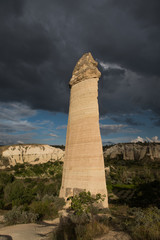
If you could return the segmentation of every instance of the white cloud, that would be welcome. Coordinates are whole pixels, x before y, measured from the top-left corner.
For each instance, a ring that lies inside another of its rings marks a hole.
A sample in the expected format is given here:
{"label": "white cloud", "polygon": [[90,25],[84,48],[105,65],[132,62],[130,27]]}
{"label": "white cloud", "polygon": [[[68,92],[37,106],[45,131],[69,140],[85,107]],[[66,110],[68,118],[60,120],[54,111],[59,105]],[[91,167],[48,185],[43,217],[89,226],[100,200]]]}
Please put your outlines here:
{"label": "white cloud", "polygon": [[158,138],[158,136],[153,136],[155,137],[149,138],[150,137],[143,138],[139,136],[137,138],[132,140],[131,142],[135,143],[138,142],[143,142],[147,141],[148,142],[152,142],[159,143],[160,141]]}
{"label": "white cloud", "polygon": [[21,119],[28,117],[30,117],[34,115],[36,115],[36,110],[31,109],[30,107],[24,104],[20,103],[4,103],[0,102],[0,120],[12,120],[10,121]]}
{"label": "white cloud", "polygon": [[23,141],[19,141],[18,139],[17,143],[20,144],[24,144],[24,142]]}
{"label": "white cloud", "polygon": [[100,124],[100,128],[103,129],[112,129],[112,130],[116,129],[120,129],[126,127],[127,127],[127,125],[121,124]]}
{"label": "white cloud", "polygon": [[152,137],[153,142],[160,142],[160,139],[159,141],[158,136],[153,136],[155,137]]}
{"label": "white cloud", "polygon": [[160,139],[159,141],[158,136],[155,136],[151,138],[147,137],[146,138],[147,141],[150,142],[156,142],[154,143],[158,142],[156,143],[160,142]]}
{"label": "white cloud", "polygon": [[50,133],[49,136],[53,137],[57,137],[59,136],[53,133]]}
{"label": "white cloud", "polygon": [[23,132],[32,131],[38,128],[37,127],[37,126],[25,119],[34,115],[37,113],[35,110],[33,110],[28,106],[24,104],[18,103],[0,103],[0,144],[11,144],[19,142],[23,142],[27,141],[27,142],[31,141],[31,136],[33,136],[33,134],[32,133],[28,133],[24,134]]}
{"label": "white cloud", "polygon": [[19,120],[21,119],[13,120],[8,120],[4,121],[3,119],[3,122],[0,118],[0,132],[7,132],[11,133],[12,132],[27,131],[31,131],[35,129],[37,128],[31,123],[26,120]]}
{"label": "white cloud", "polygon": [[102,121],[109,118],[106,114],[105,116],[102,116],[98,119],[101,121]]}
{"label": "white cloud", "polygon": [[143,144],[144,140],[142,137],[139,136],[135,139],[131,140],[132,143],[142,142]]}
{"label": "white cloud", "polygon": [[3,145],[8,145],[23,142],[32,143],[33,139],[32,141],[34,135],[35,135],[34,133],[18,134],[14,134],[0,133],[0,144]]}
{"label": "white cloud", "polygon": [[110,63],[101,61],[99,61],[99,63],[102,67],[104,70],[113,69],[121,69],[119,70],[125,69],[123,68],[119,65],[114,63]]}
{"label": "white cloud", "polygon": [[[50,135],[50,141],[52,136],[53,139],[59,137],[53,131],[54,124],[52,121],[48,120],[36,120],[34,121],[27,118],[29,118],[37,114],[39,112],[32,109],[28,106],[24,104],[20,103],[1,103],[0,101],[0,144],[2,144],[6,145],[6,144],[25,143],[37,142],[42,141],[42,136],[46,137],[46,136]],[[35,138],[35,133],[37,136],[37,140]],[[38,135],[41,135],[40,138]],[[34,138],[32,138],[33,136],[34,134]]]}
{"label": "white cloud", "polygon": [[113,143],[113,144],[125,142],[125,143],[130,142],[132,138],[127,136],[128,137],[123,137],[109,138],[103,139],[103,144],[109,144]]}

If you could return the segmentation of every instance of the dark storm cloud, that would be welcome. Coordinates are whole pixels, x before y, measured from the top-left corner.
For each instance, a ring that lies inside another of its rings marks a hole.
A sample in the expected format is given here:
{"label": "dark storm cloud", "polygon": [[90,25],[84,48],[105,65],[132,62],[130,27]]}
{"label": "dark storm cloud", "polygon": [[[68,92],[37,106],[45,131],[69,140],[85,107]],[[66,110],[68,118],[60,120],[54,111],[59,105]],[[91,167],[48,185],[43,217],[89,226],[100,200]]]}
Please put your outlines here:
{"label": "dark storm cloud", "polygon": [[158,119],[154,121],[154,125],[157,127],[160,127],[160,119]]}
{"label": "dark storm cloud", "polygon": [[[30,107],[46,110],[68,112],[69,92],[68,83],[72,73],[74,66],[83,53],[91,51],[96,59],[103,64],[99,65],[102,72],[102,77],[99,83],[99,94],[100,110],[101,114],[111,113],[124,114],[149,109],[160,115],[159,102],[160,76],[160,34],[159,30],[160,20],[159,14],[160,8],[160,4],[159,0],[148,1],[136,0],[131,1],[123,0],[95,0],[91,1],[87,0],[75,1],[56,0],[54,1],[32,0],[14,1],[4,0],[0,2],[0,53],[0,101],[8,102],[13,101],[27,103]],[[126,119],[127,124],[136,125],[133,119]],[[106,63],[111,64],[106,68],[104,67]]]}
{"label": "dark storm cloud", "polygon": [[0,5],[1,6],[0,9],[0,18],[4,18],[9,17],[9,18],[13,16],[20,16],[22,14],[23,10],[24,1],[22,0],[1,0]]}
{"label": "dark storm cloud", "polygon": [[133,134],[141,132],[139,131],[141,130],[131,128],[127,125],[121,124],[100,124],[100,130],[102,135],[105,136],[110,135],[108,134],[118,133],[122,133],[120,132],[127,133],[131,133]]}
{"label": "dark storm cloud", "polygon": [[116,116],[112,115],[111,114],[110,119],[111,119],[116,122],[119,123],[126,123],[127,125],[136,126],[144,126],[145,124],[132,118],[133,117],[128,117],[121,115]]}
{"label": "dark storm cloud", "polygon": [[113,0],[114,4],[117,4],[119,7],[124,9],[124,11],[128,11],[127,10],[133,14],[138,20],[142,21],[143,25],[145,23],[146,28],[149,25],[153,24],[154,26],[157,25],[159,26],[160,22],[159,13],[160,4],[159,0],[154,0],[152,5],[150,0],[145,0],[145,4],[143,0],[135,0],[131,1],[128,5],[128,0]]}
{"label": "dark storm cloud", "polygon": [[108,135],[112,133],[117,133],[123,131],[121,130],[127,127],[127,125],[120,124],[110,125],[104,124],[100,124],[100,126],[101,134],[105,136],[106,135]]}

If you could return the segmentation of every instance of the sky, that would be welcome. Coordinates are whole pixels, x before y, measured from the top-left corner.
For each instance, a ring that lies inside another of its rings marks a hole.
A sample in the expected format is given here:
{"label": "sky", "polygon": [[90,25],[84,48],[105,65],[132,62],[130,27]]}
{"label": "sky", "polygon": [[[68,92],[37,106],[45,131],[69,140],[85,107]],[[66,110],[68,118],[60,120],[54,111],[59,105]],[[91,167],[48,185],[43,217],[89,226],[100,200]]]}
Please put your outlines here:
{"label": "sky", "polygon": [[98,67],[102,74],[99,83],[99,95],[100,127],[103,144],[135,141],[139,140],[146,141],[159,141],[160,137],[160,16],[160,0],[154,0],[55,0],[0,0],[0,144],[35,143],[57,145],[65,145],[66,131],[68,115],[70,90],[68,84],[71,77],[75,64],[84,53],[91,52],[94,58],[98,63]]}

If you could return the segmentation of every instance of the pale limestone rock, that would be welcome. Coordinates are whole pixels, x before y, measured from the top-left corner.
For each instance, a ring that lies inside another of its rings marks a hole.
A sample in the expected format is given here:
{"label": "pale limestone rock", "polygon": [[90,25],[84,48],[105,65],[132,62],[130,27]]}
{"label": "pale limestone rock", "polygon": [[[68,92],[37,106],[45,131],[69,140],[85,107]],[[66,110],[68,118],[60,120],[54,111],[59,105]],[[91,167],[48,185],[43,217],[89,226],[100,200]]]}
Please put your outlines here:
{"label": "pale limestone rock", "polygon": [[72,77],[69,83],[70,87],[71,86],[81,81],[83,81],[87,79],[98,78],[100,78],[101,74],[97,67],[98,65],[98,64],[93,58],[91,54],[92,53],[87,53],[83,55],[77,63],[72,74]]}
{"label": "pale limestone rock", "polygon": [[[64,151],[58,148],[52,147],[48,145],[36,145],[33,144],[29,145],[16,145],[10,146],[3,151],[2,152],[2,157],[4,157],[8,158],[9,162],[10,163],[8,164],[13,166],[17,164],[18,163],[40,164],[45,163],[49,161],[52,161],[59,160],[63,161],[64,153]],[[3,168],[3,166],[0,166],[0,168]]]}
{"label": "pale limestone rock", "polygon": [[114,159],[119,158],[120,154],[123,160],[131,160],[142,161],[146,159],[147,160],[156,161],[160,161],[160,144],[156,143],[150,143],[146,145],[139,144],[133,143],[125,144],[127,143],[117,144],[111,147],[104,151],[104,155],[105,157],[109,157],[110,159]]}
{"label": "pale limestone rock", "polygon": [[97,68],[97,63],[92,57],[91,52],[83,55],[76,65],[71,79],[69,84],[71,88],[69,114],[67,130],[66,145],[64,163],[62,182],[60,193],[60,197],[64,197],[65,199],[69,196],[74,195],[84,190],[89,191],[93,194],[101,193],[102,195],[106,195],[105,200],[103,203],[103,207],[108,207],[108,201],[105,177],[104,164],[101,139],[99,125],[99,111],[97,98],[98,96],[98,81],[101,74]]}

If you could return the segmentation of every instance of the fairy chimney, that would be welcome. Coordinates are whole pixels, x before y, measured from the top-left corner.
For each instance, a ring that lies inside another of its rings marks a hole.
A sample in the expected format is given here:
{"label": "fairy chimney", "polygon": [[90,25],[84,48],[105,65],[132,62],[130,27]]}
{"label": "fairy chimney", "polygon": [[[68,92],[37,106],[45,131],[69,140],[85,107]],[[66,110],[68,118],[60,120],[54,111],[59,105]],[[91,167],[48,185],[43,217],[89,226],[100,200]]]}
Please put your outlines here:
{"label": "fairy chimney", "polygon": [[60,197],[67,199],[69,196],[73,196],[84,190],[90,191],[93,195],[99,193],[106,196],[103,203],[103,207],[108,207],[108,200],[105,177],[104,162],[99,124],[99,120],[98,93],[98,82],[101,74],[97,67],[98,63],[92,57],[91,53],[85,53],[80,59],[77,63],[75,67],[73,72],[72,77],[69,83],[71,89],[70,96],[69,116],[68,121],[66,141],[65,155],[62,182],[60,193]]}

